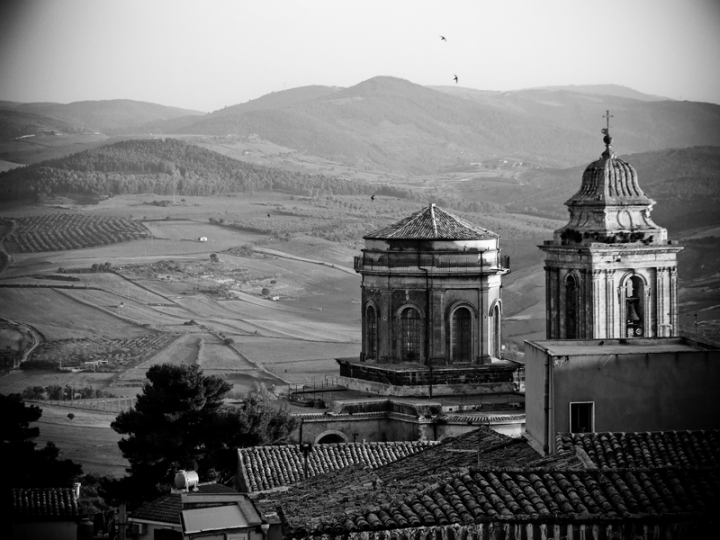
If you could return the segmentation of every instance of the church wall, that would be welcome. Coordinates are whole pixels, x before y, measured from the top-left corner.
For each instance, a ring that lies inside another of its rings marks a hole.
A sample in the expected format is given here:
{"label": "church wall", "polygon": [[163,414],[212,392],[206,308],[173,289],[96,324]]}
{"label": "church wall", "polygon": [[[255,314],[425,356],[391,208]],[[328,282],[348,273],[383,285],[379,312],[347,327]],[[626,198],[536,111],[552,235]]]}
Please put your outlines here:
{"label": "church wall", "polygon": [[[600,341],[555,341],[549,345],[555,350],[551,356],[542,342],[526,342],[526,396],[526,434],[541,447],[547,445],[552,452],[555,433],[570,431],[569,412],[571,402],[594,402],[594,432],[668,431],[680,430],[720,429],[720,400],[716,399],[720,383],[720,350],[708,350],[662,351],[664,343],[671,349],[676,347],[677,340],[655,340],[638,340],[634,346],[630,340],[620,346],[631,350],[627,353],[572,354],[572,347],[586,347],[595,343],[601,349]],[[617,343],[608,345],[605,341],[605,347],[617,347]]]}
{"label": "church wall", "polygon": [[[427,425],[416,422],[408,422],[380,412],[373,415],[358,414],[350,416],[344,415],[338,419],[331,417],[324,417],[317,419],[304,419],[302,429],[298,428],[290,435],[290,442],[295,443],[306,442],[313,443],[318,436],[327,431],[335,430],[345,434],[349,442],[360,442],[364,440],[373,442],[386,441],[416,441],[424,437],[430,440],[435,440],[432,435],[428,437],[426,431]],[[302,442],[299,438],[302,430]]]}
{"label": "church wall", "polygon": [[[451,365],[451,312],[461,305],[471,310],[473,323],[473,342],[472,363],[481,363],[489,361],[489,343],[493,329],[491,314],[492,305],[500,301],[500,276],[485,277],[479,286],[477,275],[457,276],[439,278],[421,275],[384,277],[380,279],[375,276],[366,276],[362,291],[362,329],[363,351],[366,343],[367,333],[365,316],[368,304],[375,308],[378,320],[377,329],[377,363],[401,363],[400,338],[400,312],[408,307],[416,308],[423,318],[423,344],[421,356],[413,362],[425,363],[428,354],[435,365]],[[429,330],[430,334],[427,346],[429,350],[425,351],[425,332]],[[429,327],[426,323],[425,317],[429,317]],[[500,356],[495,352],[494,357]]]}
{"label": "church wall", "polygon": [[570,356],[569,361],[555,364],[553,378],[553,404],[556,431],[569,431],[569,402],[594,401],[595,432],[652,431],[720,429],[720,400],[716,399],[720,383],[720,351],[699,351],[695,352],[629,354],[621,355]]}
{"label": "church wall", "polygon": [[546,410],[545,393],[550,390],[546,386],[547,363],[548,356],[545,352],[526,342],[525,351],[525,395],[526,433],[529,438],[534,441],[542,448],[549,444],[548,435],[548,421],[553,421]]}

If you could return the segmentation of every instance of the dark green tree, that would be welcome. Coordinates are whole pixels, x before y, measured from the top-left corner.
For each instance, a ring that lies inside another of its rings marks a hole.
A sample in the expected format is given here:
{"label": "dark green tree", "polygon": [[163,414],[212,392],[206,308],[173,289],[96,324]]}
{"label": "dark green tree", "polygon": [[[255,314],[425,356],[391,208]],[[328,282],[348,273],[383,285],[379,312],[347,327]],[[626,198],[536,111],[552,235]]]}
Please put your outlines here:
{"label": "dark green tree", "polygon": [[82,474],[82,467],[70,460],[58,460],[59,450],[52,442],[46,443],[45,447],[38,449],[34,440],[39,434],[39,427],[30,427],[31,422],[36,422],[42,416],[42,410],[34,405],[25,405],[20,394],[0,395],[0,462],[11,465],[6,468],[4,482],[7,487],[31,487],[44,486],[69,487],[75,478]]}
{"label": "dark green tree", "polygon": [[104,488],[110,499],[152,498],[171,481],[179,469],[195,469],[203,481],[230,479],[236,470],[235,451],[237,447],[273,442],[287,436],[294,427],[294,420],[286,410],[266,404],[265,396],[257,393],[248,397],[244,407],[223,407],[223,399],[233,386],[217,376],[205,376],[198,366],[163,364],[148,369],[146,382],[134,409],[119,414],[111,426],[115,431],[126,436],[118,444],[124,456],[130,463],[129,476]]}

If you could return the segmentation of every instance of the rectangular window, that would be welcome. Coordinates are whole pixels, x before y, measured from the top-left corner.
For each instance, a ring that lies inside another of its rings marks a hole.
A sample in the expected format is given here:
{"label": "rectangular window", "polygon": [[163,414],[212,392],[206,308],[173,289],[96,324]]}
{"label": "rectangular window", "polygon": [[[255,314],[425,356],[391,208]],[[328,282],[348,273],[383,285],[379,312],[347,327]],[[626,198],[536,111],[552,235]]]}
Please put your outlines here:
{"label": "rectangular window", "polygon": [[570,433],[579,433],[594,432],[594,402],[572,402],[570,405]]}

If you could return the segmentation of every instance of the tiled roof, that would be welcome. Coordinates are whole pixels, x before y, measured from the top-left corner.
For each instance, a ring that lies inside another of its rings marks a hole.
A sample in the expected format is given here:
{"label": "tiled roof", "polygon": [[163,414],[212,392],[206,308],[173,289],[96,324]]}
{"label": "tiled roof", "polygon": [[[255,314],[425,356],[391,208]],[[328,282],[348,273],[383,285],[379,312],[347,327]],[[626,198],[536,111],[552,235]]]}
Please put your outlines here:
{"label": "tiled roof", "polygon": [[287,491],[259,497],[256,502],[261,512],[273,511],[280,506],[291,529],[301,529],[335,521],[339,515],[351,510],[361,512],[377,505],[389,504],[447,480],[459,472],[466,472],[471,466],[496,467],[526,466],[531,467],[560,467],[568,469],[582,468],[582,462],[574,456],[567,455],[542,457],[523,439],[513,439],[486,428],[482,428],[456,438],[448,439],[439,444],[374,470],[358,465],[305,480],[291,487]]}
{"label": "tiled roof", "polygon": [[13,504],[13,513],[15,517],[60,517],[75,517],[81,515],[75,494],[72,488],[17,488],[12,490]]}
{"label": "tiled roof", "polygon": [[[159,522],[178,525],[181,525],[180,514],[182,507],[181,497],[180,493],[167,493],[133,511],[130,515],[131,519]],[[198,491],[202,493],[237,493],[237,491],[229,487],[219,484],[212,483],[198,485]]]}
{"label": "tiled roof", "polygon": [[564,204],[572,206],[579,204],[606,205],[628,204],[650,206],[653,202],[644,193],[639,185],[636,171],[631,165],[613,155],[605,156],[587,166],[583,174],[581,188],[574,196]]}
{"label": "tiled roof", "polygon": [[[315,445],[308,457],[308,473],[309,477],[357,464],[364,464],[372,468],[376,468],[405,457],[437,444],[432,441],[417,441],[413,442],[376,442],[327,444]],[[239,449],[238,454],[240,471],[246,482],[248,490],[252,492],[272,489],[296,483],[304,478],[304,459],[298,445],[285,445],[283,446],[263,446]]]}
{"label": "tiled roof", "polygon": [[431,204],[415,213],[393,224],[370,233],[363,238],[369,239],[420,240],[469,240],[491,238],[498,237],[495,233],[469,223]]}
{"label": "tiled roof", "polygon": [[720,475],[716,469],[708,472],[673,469],[619,469],[614,471],[538,469],[471,469],[447,481],[388,504],[377,505],[368,511],[337,516],[334,520],[317,523],[311,528],[296,531],[298,535],[327,533],[336,535],[361,531],[387,530],[426,526],[463,525],[501,520],[522,519],[564,518],[589,520],[593,518],[635,518],[652,517],[666,519],[671,515],[690,516],[708,516],[715,513],[720,499]]}
{"label": "tiled roof", "polygon": [[596,466],[608,468],[625,467],[680,467],[684,468],[701,467],[720,467],[720,431],[715,430],[707,431],[681,431],[626,433],[593,433],[557,434],[557,452],[567,452],[576,447],[582,448]]}

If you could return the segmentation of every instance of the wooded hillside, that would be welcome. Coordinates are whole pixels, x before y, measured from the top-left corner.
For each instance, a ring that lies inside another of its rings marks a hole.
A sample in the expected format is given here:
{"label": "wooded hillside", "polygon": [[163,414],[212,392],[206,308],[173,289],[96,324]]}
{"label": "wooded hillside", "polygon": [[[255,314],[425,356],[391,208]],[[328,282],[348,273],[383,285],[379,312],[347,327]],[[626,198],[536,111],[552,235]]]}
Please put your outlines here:
{"label": "wooded hillside", "polygon": [[438,204],[466,211],[488,210],[495,206],[479,201],[468,201],[446,196],[439,192],[418,191],[381,184],[265,167],[242,162],[176,139],[153,139],[149,140],[128,140],[74,154],[60,159],[50,160],[0,173],[0,188],[7,199],[41,198],[64,193],[79,193],[98,196],[102,195],[148,193],[163,195],[215,195],[233,192],[262,191],[281,191],[304,196],[325,195],[377,194],[421,201],[431,199]]}

